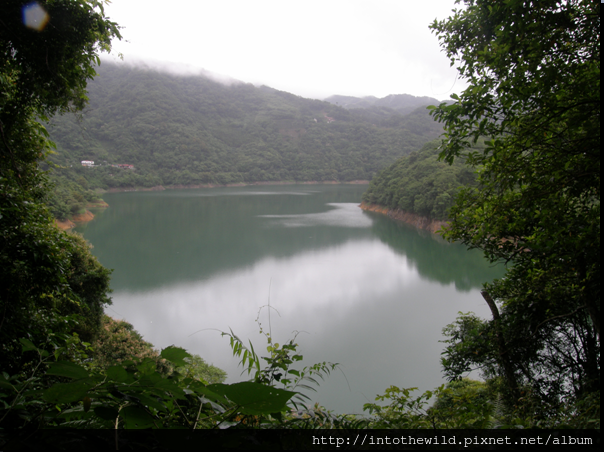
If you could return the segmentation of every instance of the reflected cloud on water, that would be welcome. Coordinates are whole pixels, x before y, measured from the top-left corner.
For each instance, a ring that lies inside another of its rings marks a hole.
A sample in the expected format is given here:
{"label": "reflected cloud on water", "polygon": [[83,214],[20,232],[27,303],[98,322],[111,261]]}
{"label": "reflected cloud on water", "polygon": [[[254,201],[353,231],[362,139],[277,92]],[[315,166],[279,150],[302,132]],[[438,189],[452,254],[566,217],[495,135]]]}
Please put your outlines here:
{"label": "reflected cloud on water", "polygon": [[357,203],[327,203],[332,209],[326,212],[302,214],[296,215],[259,215],[258,218],[266,218],[273,219],[270,226],[300,227],[327,226],[361,228],[367,228],[371,227],[373,222],[369,217],[361,215]]}
{"label": "reflected cloud on water", "polygon": [[[260,307],[269,304],[279,312],[272,311],[271,325],[274,339],[282,343],[293,337],[293,331],[303,331],[298,340],[306,365],[325,360],[344,364],[353,393],[340,393],[346,385],[341,376],[325,386],[316,397],[327,406],[342,411],[361,410],[366,392],[372,397],[404,376],[408,386],[426,385],[426,390],[440,383],[439,359],[442,345],[438,343],[442,327],[453,320],[459,310],[473,310],[479,313],[484,306],[478,293],[460,295],[451,287],[436,286],[423,280],[405,256],[393,253],[388,246],[377,240],[361,240],[281,259],[265,258],[244,269],[217,274],[209,280],[165,286],[151,291],[132,292],[120,291],[114,294],[114,303],[108,314],[127,319],[134,324],[144,337],[158,347],[177,344],[227,371],[231,381],[241,380],[237,359],[233,358],[227,338],[223,338],[217,330],[228,332],[231,328],[245,343],[249,338],[262,356],[265,344],[258,334],[258,324],[253,321],[258,317]],[[259,314],[264,329],[269,326],[266,308]],[[408,368],[412,361],[415,369]]]}
{"label": "reflected cloud on water", "polygon": [[[228,371],[230,382],[244,379],[226,339],[219,334],[232,330],[244,341],[251,340],[262,357],[267,346],[256,319],[282,344],[292,339],[296,331],[302,331],[296,340],[304,357],[303,366],[325,361],[340,362],[348,380],[339,373],[330,377],[311,398],[338,412],[360,412],[363,405],[391,385],[432,389],[440,384],[441,329],[456,318],[458,311],[473,311],[485,317],[490,314],[479,292],[481,283],[492,279],[480,254],[468,253],[464,246],[449,244],[378,215],[364,212],[357,206],[363,187],[310,186],[282,187],[269,186],[112,194],[106,198],[111,207],[87,228],[86,236],[95,246],[93,251],[104,265],[115,269],[112,280],[114,305],[107,308],[107,314],[130,321],[145,338],[159,348],[175,344]],[[272,305],[270,323],[266,305]]]}

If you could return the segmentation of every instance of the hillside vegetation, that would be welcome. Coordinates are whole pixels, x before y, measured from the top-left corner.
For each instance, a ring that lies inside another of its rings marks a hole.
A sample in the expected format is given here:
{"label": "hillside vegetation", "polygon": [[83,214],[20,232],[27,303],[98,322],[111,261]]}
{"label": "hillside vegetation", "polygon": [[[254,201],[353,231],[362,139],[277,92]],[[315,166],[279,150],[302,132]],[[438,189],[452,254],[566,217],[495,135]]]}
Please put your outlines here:
{"label": "hillside vegetation", "polygon": [[[452,104],[441,103],[432,114],[447,127],[441,157],[449,163],[459,160],[481,169],[476,185],[462,189],[450,211],[451,225],[445,237],[482,250],[491,261],[513,264],[502,278],[484,286],[482,294],[492,313],[489,321],[465,313],[443,330],[446,346],[442,360],[444,375],[452,382],[414,398],[410,389],[392,386],[365,407],[372,417],[332,416],[318,407],[305,409],[308,398],[302,391],[339,367],[328,362],[294,368],[301,360],[295,337],[285,344],[274,343],[270,332],[260,330],[268,343],[266,356],[260,356],[233,333],[225,333],[249,380],[231,384],[202,382],[203,362],[176,346],[121,362],[98,363],[99,349],[114,353],[112,339],[97,348],[97,367],[91,361],[92,343],[109,331],[150,352],[127,324],[118,325],[101,315],[109,300],[109,271],[99,264],[82,238],[55,229],[46,205],[50,188],[43,169],[53,144],[39,120],[85,108],[87,87],[91,101],[81,123],[66,115],[50,125],[58,147],[50,162],[64,166],[54,173],[76,184],[83,199],[96,187],[276,180],[347,180],[366,178],[437,134],[439,126],[424,126],[421,110],[395,119],[389,128],[360,120],[355,111],[241,83],[226,87],[202,78],[177,78],[149,71],[106,67],[93,85],[99,52],[111,50],[111,39],[121,39],[119,26],[105,17],[100,3],[92,0],[47,1],[43,6],[23,0],[6,0],[0,3],[0,132],[0,363],[0,426],[4,448],[74,448],[74,438],[66,428],[106,429],[112,433],[107,448],[135,445],[118,443],[117,429],[378,428],[508,428],[597,429],[595,434],[581,433],[582,444],[597,445],[600,426],[600,3],[585,0],[520,2],[469,0],[450,17],[431,26],[451,61],[471,84]],[[395,186],[412,171],[430,188],[430,177],[443,171],[432,160],[430,145],[380,176],[386,189],[376,201],[395,202]],[[414,193],[401,193],[395,203],[439,214],[443,211],[427,205],[427,187]],[[35,31],[23,25],[22,7],[34,8],[51,22],[38,20]],[[464,380],[462,376],[480,368],[486,384]],[[553,444],[568,444],[577,437],[553,435]],[[471,147],[483,136],[490,137],[481,153]],[[87,159],[104,164],[83,169],[78,162]],[[162,370],[157,361],[167,362],[173,373]],[[133,165],[135,169],[115,168],[109,164]],[[157,450],[157,441],[142,445]]]}
{"label": "hillside vegetation", "polygon": [[[379,170],[441,133],[442,127],[433,121],[425,108],[428,104],[411,96],[411,112],[403,115],[391,110],[381,114],[379,121],[323,101],[308,99],[272,89],[238,82],[226,86],[203,76],[177,76],[155,71],[103,63],[98,69],[99,74],[88,86],[89,107],[79,116],[69,115],[53,118],[49,128],[51,138],[57,143],[57,152],[51,159],[63,168],[54,172],[86,188],[122,188],[138,186],[248,183],[266,181],[339,181],[368,180]],[[94,168],[81,168],[81,160],[95,161]],[[133,164],[134,169],[115,168],[112,164]]]}
{"label": "hillside vegetation", "polygon": [[407,94],[392,94],[382,98],[378,98],[374,96],[358,97],[338,95],[333,95],[323,100],[347,109],[356,114],[366,117],[374,117],[376,122],[380,120],[377,118],[391,117],[395,115],[403,116],[411,113],[416,109],[428,105],[435,105],[439,103],[437,99],[425,96],[418,97]]}
{"label": "hillside vegetation", "polygon": [[439,140],[435,140],[426,144],[419,150],[401,158],[374,177],[363,197],[364,203],[375,204],[395,210],[399,209],[436,220],[444,220],[448,218],[448,211],[454,202],[456,194],[461,186],[475,184],[476,177],[472,168],[464,164],[462,160],[456,160],[454,164],[450,165],[439,160]]}

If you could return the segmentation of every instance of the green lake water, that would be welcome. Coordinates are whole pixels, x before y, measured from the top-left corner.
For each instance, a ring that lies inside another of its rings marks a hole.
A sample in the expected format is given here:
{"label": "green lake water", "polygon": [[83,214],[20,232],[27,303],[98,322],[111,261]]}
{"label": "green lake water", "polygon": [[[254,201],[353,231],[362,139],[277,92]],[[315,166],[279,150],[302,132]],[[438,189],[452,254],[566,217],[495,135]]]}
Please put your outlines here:
{"label": "green lake water", "polygon": [[365,185],[286,185],[116,193],[103,195],[110,206],[84,227],[77,228],[94,246],[93,252],[102,264],[112,269],[113,304],[105,310],[111,317],[127,319],[145,338],[159,348],[175,344],[203,357],[207,361],[227,371],[229,383],[246,379],[221,332],[231,330],[242,339],[252,341],[260,355],[267,349],[256,320],[269,329],[268,303],[272,306],[270,321],[273,338],[282,345],[298,332],[299,352],[304,355],[303,366],[325,361],[340,363],[340,370],[331,375],[310,398],[335,412],[361,413],[363,404],[371,401],[391,385],[432,389],[443,382],[440,370],[441,328],[455,320],[458,312],[472,311],[487,318],[489,312],[480,294],[481,283],[503,275],[503,267],[491,267],[478,251],[468,252],[464,246],[446,243],[437,236],[394,221],[382,215],[364,212],[358,207]]}

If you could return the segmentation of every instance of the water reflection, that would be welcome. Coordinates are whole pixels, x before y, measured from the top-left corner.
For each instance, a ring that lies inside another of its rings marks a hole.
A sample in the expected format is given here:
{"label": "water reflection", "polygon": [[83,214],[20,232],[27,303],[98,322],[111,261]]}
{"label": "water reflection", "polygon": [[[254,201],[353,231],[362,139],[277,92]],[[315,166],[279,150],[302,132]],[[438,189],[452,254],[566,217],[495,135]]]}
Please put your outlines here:
{"label": "water reflection", "polygon": [[[389,247],[376,240],[350,242],[318,251],[313,251],[282,259],[266,258],[245,269],[219,274],[206,281],[175,285],[147,292],[119,292],[114,295],[113,315],[136,320],[135,325],[145,337],[159,347],[177,344],[197,353],[227,371],[231,381],[237,381],[240,374],[227,342],[215,329],[227,332],[231,329],[244,340],[253,340],[256,350],[264,350],[262,338],[258,336],[258,326],[255,322],[259,308],[269,302],[279,313],[273,312],[271,324],[274,338],[282,343],[290,338],[294,330],[303,331],[298,340],[306,363],[329,361],[342,363],[351,388],[350,392],[343,391],[341,385],[348,387],[342,375],[334,375],[334,381],[322,388],[317,400],[331,408],[346,411],[360,411],[366,396],[373,396],[392,383],[429,388],[440,383],[439,357],[442,346],[438,343],[442,327],[454,319],[457,312],[471,310],[486,313],[478,293],[471,297],[463,296],[451,288],[432,284],[423,280],[404,256],[393,253]],[[264,327],[269,327],[266,310],[260,317]]]}
{"label": "water reflection", "polygon": [[393,221],[383,215],[371,212],[364,212],[365,215],[372,219],[372,233],[391,248],[396,253],[406,256],[422,277],[430,281],[445,285],[453,283],[458,291],[468,291],[481,288],[482,284],[502,276],[504,270],[502,265],[488,265],[480,251],[476,250],[469,250],[464,246],[447,242],[438,235],[416,229],[412,226],[399,222]]}
{"label": "water reflection", "polygon": [[[232,357],[227,339],[218,332],[232,330],[243,339],[252,339],[257,350],[265,350],[255,321],[260,307],[269,303],[276,309],[271,318],[272,335],[281,343],[291,338],[294,330],[302,331],[298,339],[306,364],[325,361],[341,362],[349,382],[339,373],[324,383],[315,398],[327,407],[342,412],[360,412],[363,404],[392,384],[403,387],[419,386],[426,390],[440,384],[441,329],[462,310],[488,315],[478,289],[482,283],[496,276],[477,253],[468,253],[464,247],[449,244],[383,217],[362,212],[357,205],[364,187],[290,187],[280,194],[277,186],[261,191],[246,188],[117,194],[105,197],[111,207],[84,231],[95,247],[93,251],[104,265],[115,269],[112,281],[114,304],[107,313],[130,321],[157,348],[175,344],[186,348],[227,371],[231,382],[240,379],[236,359]],[[261,311],[260,322],[268,329],[267,309]]]}
{"label": "water reflection", "polygon": [[357,203],[327,203],[332,209],[326,212],[291,215],[260,215],[259,218],[266,218],[275,219],[270,225],[293,227],[330,226],[336,227],[355,228],[369,228],[373,223],[370,218],[360,214],[359,208]]}

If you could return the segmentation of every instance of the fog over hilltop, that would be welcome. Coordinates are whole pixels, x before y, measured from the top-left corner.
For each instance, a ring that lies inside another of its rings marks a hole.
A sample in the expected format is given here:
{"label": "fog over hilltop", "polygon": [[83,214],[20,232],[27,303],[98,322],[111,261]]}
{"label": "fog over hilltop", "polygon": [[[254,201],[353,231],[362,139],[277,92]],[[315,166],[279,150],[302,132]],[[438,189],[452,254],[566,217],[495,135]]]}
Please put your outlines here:
{"label": "fog over hilltop", "polygon": [[265,85],[308,98],[321,99],[334,95],[361,97],[372,95],[381,98],[390,94],[406,93],[417,96],[448,98],[452,91],[458,92],[465,87],[441,50],[437,37],[428,28],[435,19],[441,20],[451,15],[453,8],[464,8],[452,0],[432,0],[428,2],[403,2],[396,0],[331,0],[327,2],[316,0],[255,0],[222,0],[218,2],[191,0],[182,0],[168,6],[155,0],[115,0],[105,6],[107,15],[122,27],[123,40],[113,42],[114,52],[123,54],[125,62],[155,60],[171,62],[172,70],[182,70],[175,63],[201,68],[258,86]]}
{"label": "fog over hilltop", "polygon": [[[179,77],[193,77],[198,76],[203,77],[226,86],[249,83],[249,81],[239,80],[226,74],[221,74],[202,68],[183,63],[148,59],[131,58],[126,61],[122,61],[112,57],[105,56],[101,59],[106,64],[129,67],[144,70],[152,70]],[[338,93],[319,99],[347,109],[355,108],[386,107],[402,114],[407,114],[419,107],[427,105],[436,105],[440,103],[438,99],[426,96],[416,96],[409,94],[390,94],[381,98],[370,96],[359,97],[342,95]],[[263,84],[252,84],[257,87],[265,86],[274,89],[273,87]],[[288,92],[287,90],[280,90],[276,90]]]}

